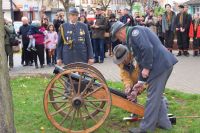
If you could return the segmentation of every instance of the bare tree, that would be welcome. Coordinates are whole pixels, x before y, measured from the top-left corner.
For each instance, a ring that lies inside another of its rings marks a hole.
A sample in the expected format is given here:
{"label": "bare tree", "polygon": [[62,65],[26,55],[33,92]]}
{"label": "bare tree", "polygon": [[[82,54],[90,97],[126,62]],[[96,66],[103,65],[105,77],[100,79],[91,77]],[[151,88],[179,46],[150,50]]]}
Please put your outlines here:
{"label": "bare tree", "polygon": [[68,11],[70,4],[69,5],[69,0],[60,0],[61,4],[62,3],[65,10],[66,11]]}
{"label": "bare tree", "polygon": [[132,8],[135,2],[137,2],[137,0],[126,0],[126,3],[130,6],[130,10],[132,10]]}
{"label": "bare tree", "polygon": [[101,5],[104,11],[107,10],[107,9],[110,4],[111,0],[98,0],[98,5],[99,3],[100,7]]}
{"label": "bare tree", "polygon": [[7,61],[5,52],[4,37],[4,21],[2,7],[2,0],[0,0],[0,41],[1,39],[0,46],[0,132],[3,133],[16,133],[16,132],[14,124],[14,114],[13,107],[12,94],[10,84],[8,69]]}

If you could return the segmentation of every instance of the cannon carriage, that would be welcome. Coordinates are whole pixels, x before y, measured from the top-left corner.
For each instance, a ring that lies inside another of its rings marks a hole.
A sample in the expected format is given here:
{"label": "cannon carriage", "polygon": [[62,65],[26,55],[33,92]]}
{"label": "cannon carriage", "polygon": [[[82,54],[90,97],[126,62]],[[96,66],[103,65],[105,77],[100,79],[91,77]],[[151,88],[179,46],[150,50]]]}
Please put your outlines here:
{"label": "cannon carriage", "polygon": [[88,133],[93,132],[97,129],[104,123],[110,112],[112,106],[115,106],[132,113],[137,114],[143,118],[144,112],[144,106],[128,101],[125,94],[116,89],[109,88],[103,75],[94,67],[86,64],[80,63],[75,63],[67,65],[63,68],[57,66],[54,71],[55,75],[48,85],[45,91],[44,98],[43,103],[44,101],[44,110],[47,117],[52,124],[54,126],[62,132],[73,133]]}

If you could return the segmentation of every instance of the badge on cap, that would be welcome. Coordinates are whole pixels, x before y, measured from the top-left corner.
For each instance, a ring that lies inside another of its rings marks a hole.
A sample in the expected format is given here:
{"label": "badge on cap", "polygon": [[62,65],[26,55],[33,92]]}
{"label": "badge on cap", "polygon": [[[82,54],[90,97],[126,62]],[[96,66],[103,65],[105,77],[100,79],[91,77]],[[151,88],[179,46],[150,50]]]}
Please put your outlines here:
{"label": "badge on cap", "polygon": [[135,29],[137,30],[133,30],[132,35],[133,36],[138,36],[139,32],[139,30]]}

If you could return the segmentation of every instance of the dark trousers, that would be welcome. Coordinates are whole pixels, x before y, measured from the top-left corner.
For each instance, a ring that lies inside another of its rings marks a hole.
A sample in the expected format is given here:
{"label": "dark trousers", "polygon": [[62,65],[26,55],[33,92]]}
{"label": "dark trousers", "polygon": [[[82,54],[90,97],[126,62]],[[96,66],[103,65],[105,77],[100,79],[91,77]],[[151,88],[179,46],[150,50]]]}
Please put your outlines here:
{"label": "dark trousers", "polygon": [[57,53],[57,49],[55,49],[54,58],[54,62],[56,65],[57,61],[57,55],[56,57]]}
{"label": "dark trousers", "polygon": [[104,49],[105,43],[104,39],[93,39],[94,48],[95,60],[98,61],[99,61],[99,57],[100,57],[100,61],[104,61]]}
{"label": "dark trousers", "polygon": [[51,63],[50,59],[48,55],[49,53],[49,49],[46,49],[46,61],[47,65]]}
{"label": "dark trousers", "polygon": [[9,62],[9,66],[12,67],[14,66],[13,59],[13,50],[11,45],[5,45],[5,50],[7,57],[7,61]]}
{"label": "dark trousers", "polygon": [[159,39],[164,46],[164,37],[160,36],[159,35]]}
{"label": "dark trousers", "polygon": [[169,77],[170,76],[173,69],[173,67],[171,67],[171,68],[162,73],[150,81],[148,83],[147,95],[147,99],[145,107],[144,118],[141,123],[139,127],[145,131],[155,132],[154,131],[157,126],[162,128],[165,129],[170,129],[172,126],[167,115],[168,109],[167,110],[166,100],[163,94],[165,89],[165,86]]}
{"label": "dark trousers", "polygon": [[188,50],[189,46],[188,41],[188,36],[187,32],[179,32],[178,30],[177,35],[177,42],[179,50]]}
{"label": "dark trousers", "polygon": [[21,60],[21,64],[24,64],[24,61],[27,66],[29,63],[33,63],[33,52],[31,51],[27,51],[28,45],[23,45],[22,52]]}
{"label": "dark trousers", "polygon": [[38,50],[34,51],[34,59],[35,65],[39,65],[37,63],[37,56],[39,59],[40,65],[43,66],[44,64],[44,45],[40,45],[36,44],[36,49]]}
{"label": "dark trousers", "polygon": [[193,39],[193,48],[194,50],[198,50],[200,46],[200,39],[194,38]]}
{"label": "dark trousers", "polygon": [[172,31],[166,31],[164,39],[165,39],[165,47],[169,49],[172,49],[173,47],[174,36],[174,32]]}

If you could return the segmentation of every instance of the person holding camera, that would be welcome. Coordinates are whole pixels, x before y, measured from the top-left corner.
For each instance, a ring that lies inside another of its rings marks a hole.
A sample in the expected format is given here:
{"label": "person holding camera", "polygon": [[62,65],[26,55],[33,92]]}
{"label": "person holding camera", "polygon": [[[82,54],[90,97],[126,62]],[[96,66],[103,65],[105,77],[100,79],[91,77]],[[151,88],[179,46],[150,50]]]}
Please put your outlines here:
{"label": "person holding camera", "polygon": [[54,20],[53,21],[54,26],[57,33],[59,30],[59,28],[61,24],[65,23],[64,16],[65,16],[63,11],[59,11],[56,15]]}

